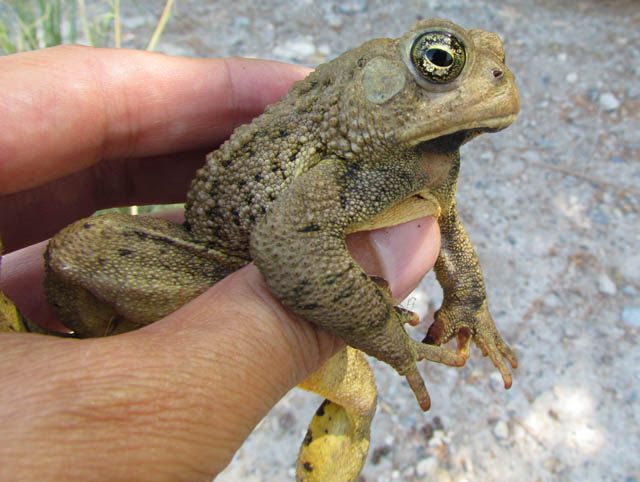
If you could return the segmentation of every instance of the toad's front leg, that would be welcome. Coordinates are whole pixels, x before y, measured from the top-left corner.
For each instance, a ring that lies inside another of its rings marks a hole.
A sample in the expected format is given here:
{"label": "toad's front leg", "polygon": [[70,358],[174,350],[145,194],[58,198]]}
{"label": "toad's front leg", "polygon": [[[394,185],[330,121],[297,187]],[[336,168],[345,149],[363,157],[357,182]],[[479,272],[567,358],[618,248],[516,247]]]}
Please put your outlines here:
{"label": "toad's front leg", "polygon": [[442,242],[441,250],[435,266],[436,277],[443,289],[444,297],[442,305],[435,315],[435,321],[424,338],[425,343],[440,345],[456,337],[458,344],[457,352],[466,359],[469,354],[469,347],[471,339],[481,349],[484,355],[489,357],[500,372],[506,388],[510,388],[512,381],[511,373],[504,359],[508,360],[514,369],[517,367],[517,359],[513,350],[503,341],[496,328],[488,308],[482,272],[477,256],[466,232],[459,220],[455,200],[439,219]]}
{"label": "toad's front leg", "polygon": [[296,178],[269,207],[266,214],[257,224],[251,236],[251,255],[271,290],[298,315],[329,330],[350,345],[388,363],[407,379],[423,409],[429,409],[429,397],[415,362],[423,358],[456,366],[463,362],[463,358],[446,350],[411,340],[403,328],[404,323],[418,321],[414,313],[395,307],[388,291],[365,274],[348,252],[344,238],[349,227],[375,215],[417,190],[414,184],[420,182],[397,166],[374,169],[345,164],[338,160],[326,160]]}

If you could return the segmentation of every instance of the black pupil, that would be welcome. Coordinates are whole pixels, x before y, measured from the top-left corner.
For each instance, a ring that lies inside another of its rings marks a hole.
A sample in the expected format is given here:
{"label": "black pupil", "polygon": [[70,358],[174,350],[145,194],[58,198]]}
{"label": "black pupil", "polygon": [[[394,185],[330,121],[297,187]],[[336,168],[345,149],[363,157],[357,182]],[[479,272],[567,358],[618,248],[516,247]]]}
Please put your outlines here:
{"label": "black pupil", "polygon": [[447,67],[453,64],[453,58],[450,53],[445,50],[438,48],[431,48],[427,50],[426,55],[427,58],[430,62],[439,67]]}

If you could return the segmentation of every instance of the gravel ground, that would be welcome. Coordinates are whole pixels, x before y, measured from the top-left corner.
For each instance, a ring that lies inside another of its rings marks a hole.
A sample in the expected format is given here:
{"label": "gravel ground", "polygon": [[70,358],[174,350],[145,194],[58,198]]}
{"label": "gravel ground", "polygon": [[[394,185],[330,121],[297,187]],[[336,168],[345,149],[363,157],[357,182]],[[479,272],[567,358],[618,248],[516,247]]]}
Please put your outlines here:
{"label": "gravel ground", "polygon": [[[484,269],[493,315],[504,338],[517,350],[520,362],[511,391],[504,391],[498,374],[476,349],[462,370],[433,365],[424,368],[433,402],[432,410],[421,414],[406,383],[388,367],[373,361],[380,394],[369,459],[360,479],[368,481],[602,480],[640,482],[640,346],[640,252],[640,158],[640,1],[515,0],[500,2],[463,0],[437,1],[346,0],[342,1],[204,1],[181,0],[157,50],[167,53],[192,56],[246,56],[276,59],[313,66],[371,38],[400,35],[419,18],[437,16],[450,19],[467,28],[480,28],[498,33],[504,39],[508,65],[516,74],[523,109],[516,124],[499,134],[481,136],[463,149],[462,177],[458,196],[461,215],[479,254]],[[292,480],[297,450],[319,398],[295,389],[273,409],[238,453],[219,481]],[[424,317],[423,332],[442,297],[436,283],[429,276],[405,303]],[[124,4],[126,40],[131,46],[146,37],[159,11],[128,11]]]}

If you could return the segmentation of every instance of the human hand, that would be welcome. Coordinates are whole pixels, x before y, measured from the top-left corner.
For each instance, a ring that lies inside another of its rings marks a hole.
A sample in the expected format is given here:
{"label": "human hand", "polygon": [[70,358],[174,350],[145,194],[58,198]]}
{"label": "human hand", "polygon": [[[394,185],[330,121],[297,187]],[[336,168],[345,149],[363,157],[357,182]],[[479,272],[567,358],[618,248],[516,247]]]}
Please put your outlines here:
{"label": "human hand", "polygon": [[[173,314],[141,330],[109,338],[79,340],[20,334],[0,334],[1,389],[0,394],[0,479],[75,478],[209,479],[223,469],[253,428],[289,389],[303,380],[343,344],[334,337],[288,312],[269,292],[255,266],[250,265],[234,273]],[[105,206],[173,202],[183,200],[195,169],[203,163],[204,155],[229,136],[233,128],[260,113],[266,104],[276,101],[307,69],[266,61],[185,59],[127,50],[61,47],[0,58],[0,213],[0,232],[10,253],[3,258],[0,286],[32,320],[52,324],[41,287],[43,242],[35,245],[72,221]],[[352,235],[348,242],[354,256],[367,271],[388,279],[395,297],[403,299],[433,264],[439,249],[439,231],[433,218],[427,218],[392,229]]]}

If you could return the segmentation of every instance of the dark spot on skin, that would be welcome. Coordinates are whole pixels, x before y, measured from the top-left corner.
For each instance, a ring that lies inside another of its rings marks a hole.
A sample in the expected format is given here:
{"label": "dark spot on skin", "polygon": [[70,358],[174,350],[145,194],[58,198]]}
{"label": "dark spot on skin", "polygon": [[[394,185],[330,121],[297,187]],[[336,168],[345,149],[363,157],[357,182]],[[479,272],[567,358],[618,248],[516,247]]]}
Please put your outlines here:
{"label": "dark spot on skin", "polygon": [[468,307],[476,311],[480,310],[486,298],[481,284],[474,282],[469,290],[468,296],[466,297],[465,304]]}
{"label": "dark spot on skin", "polygon": [[237,185],[238,188],[241,189],[246,185],[246,181],[242,180],[238,182]]}
{"label": "dark spot on skin", "polygon": [[313,465],[309,462],[304,462],[303,464],[304,470],[308,472],[312,472],[313,470]]}
{"label": "dark spot on skin", "polygon": [[[326,286],[329,286],[333,284],[339,279],[341,278],[353,268],[353,264],[351,262],[350,265],[344,271],[336,273],[328,277],[323,284]],[[368,279],[368,275],[365,274],[365,273],[361,273],[365,276],[364,277]]]}
{"label": "dark spot on skin", "polygon": [[285,129],[281,128],[280,128],[278,132],[279,137],[282,138],[287,136],[287,131]]}
{"label": "dark spot on skin", "polygon": [[316,303],[312,303],[301,306],[302,311],[303,310],[312,310],[316,309],[320,307],[320,305]]}
{"label": "dark spot on skin", "polygon": [[266,208],[265,206],[261,206],[261,208],[260,206],[261,212],[263,215],[266,214]]}
{"label": "dark spot on skin", "polygon": [[256,173],[258,174],[255,174],[254,178],[256,182],[260,182],[262,178],[261,174],[260,173]]}
{"label": "dark spot on skin", "polygon": [[312,223],[302,228],[297,230],[297,232],[304,233],[320,231],[320,227],[316,224]]}
{"label": "dark spot on skin", "polygon": [[231,213],[233,217],[233,221],[236,226],[240,226],[241,224],[239,214],[237,210],[232,208]]}
{"label": "dark spot on skin", "polygon": [[272,164],[271,168],[271,172],[276,173],[276,172],[280,171],[280,166],[277,164]]}
{"label": "dark spot on skin", "polygon": [[256,219],[254,215],[252,214],[250,214],[249,217],[250,222],[253,223],[257,220]]}
{"label": "dark spot on skin", "polygon": [[350,185],[349,181],[353,181],[356,180],[359,174],[362,169],[359,164],[354,163],[350,163],[347,167],[340,180],[346,183],[344,184]]}
{"label": "dark spot on skin", "polygon": [[138,237],[138,238],[142,240],[146,240],[148,237],[147,233],[140,231],[134,231],[134,232]]}
{"label": "dark spot on skin", "polygon": [[293,162],[294,161],[295,161],[297,157],[297,153],[294,153],[289,156],[289,161]]}
{"label": "dark spot on skin", "polygon": [[269,194],[269,199],[270,201],[274,201],[277,197],[277,195],[275,193],[271,192]]}
{"label": "dark spot on skin", "polygon": [[216,205],[212,207],[208,209],[207,208],[206,215],[209,220],[210,219],[214,219],[219,217],[219,210],[217,205]]}
{"label": "dark spot on skin", "polygon": [[366,64],[367,62],[365,57],[362,57],[358,59],[357,62],[358,67],[363,68]]}
{"label": "dark spot on skin", "polygon": [[[309,293],[308,286],[309,288],[309,282],[303,279],[298,282],[292,291],[292,300],[298,300],[302,298]],[[307,309],[314,309],[319,306],[316,304],[309,304],[311,305],[306,305],[300,308]]]}
{"label": "dark spot on skin", "polygon": [[349,298],[353,295],[353,291],[352,287],[350,287],[344,290],[332,299],[332,302],[336,303],[337,302],[343,299]]}
{"label": "dark spot on skin", "polygon": [[120,249],[119,251],[119,255],[122,256],[127,256],[133,253],[133,251],[128,249]]}
{"label": "dark spot on skin", "polygon": [[188,232],[191,232],[192,228],[191,224],[187,221],[185,220],[183,224],[183,228]]}
{"label": "dark spot on skin", "polygon": [[326,434],[328,434],[329,433],[327,429],[325,429],[324,432]]}
{"label": "dark spot on skin", "polygon": [[324,416],[325,412],[325,406],[332,402],[327,401],[329,400],[324,400],[323,402],[317,410],[316,412],[316,416],[320,416],[318,417]]}
{"label": "dark spot on skin", "polygon": [[84,223],[83,227],[85,228],[83,229],[88,229],[92,227],[94,225],[88,222],[85,223]]}
{"label": "dark spot on skin", "polygon": [[307,430],[306,434],[302,443],[306,446],[310,445],[310,444],[313,440],[313,436],[311,430]]}
{"label": "dark spot on skin", "polygon": [[98,263],[101,267],[102,266],[105,264],[105,259],[101,257],[98,257]]}

